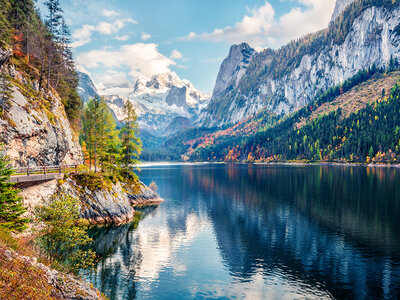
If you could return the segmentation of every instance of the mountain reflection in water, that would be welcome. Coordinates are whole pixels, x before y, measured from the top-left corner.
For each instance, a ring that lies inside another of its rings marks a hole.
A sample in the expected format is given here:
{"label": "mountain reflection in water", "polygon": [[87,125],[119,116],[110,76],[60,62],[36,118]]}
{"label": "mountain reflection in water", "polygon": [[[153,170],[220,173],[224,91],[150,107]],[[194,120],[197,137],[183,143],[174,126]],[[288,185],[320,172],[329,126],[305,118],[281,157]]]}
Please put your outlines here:
{"label": "mountain reflection in water", "polygon": [[166,201],[158,208],[144,209],[138,228],[130,224],[119,227],[93,229],[91,233],[95,240],[95,250],[104,258],[98,263],[96,270],[85,276],[112,299],[142,299],[233,298],[264,299],[268,298],[347,299],[397,299],[400,294],[400,175],[399,169],[327,166],[286,166],[204,165],[149,166],[142,169],[141,178],[147,185],[154,180],[159,188],[158,192]]}

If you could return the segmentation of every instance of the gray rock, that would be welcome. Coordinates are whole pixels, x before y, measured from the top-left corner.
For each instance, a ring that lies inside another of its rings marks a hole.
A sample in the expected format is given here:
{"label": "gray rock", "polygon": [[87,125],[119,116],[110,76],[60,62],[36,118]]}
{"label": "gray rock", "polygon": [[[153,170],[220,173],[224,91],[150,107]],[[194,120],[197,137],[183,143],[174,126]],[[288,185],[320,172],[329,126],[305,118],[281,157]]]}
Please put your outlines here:
{"label": "gray rock", "polygon": [[11,49],[5,50],[1,50],[0,48],[0,67],[6,63],[11,58],[12,54],[12,50]]}
{"label": "gray rock", "polygon": [[11,260],[12,258],[12,252],[10,250],[6,250],[5,249],[4,254],[8,260]]}
{"label": "gray rock", "polygon": [[92,224],[121,224],[126,223],[132,220],[134,216],[134,205],[151,205],[160,204],[163,200],[155,193],[142,183],[138,194],[134,194],[130,187],[122,185],[121,183],[113,184],[110,190],[99,190],[91,191],[86,187],[84,188],[78,185],[77,182],[69,178],[61,185],[60,190],[80,200],[81,204],[81,217],[88,220]]}
{"label": "gray rock", "polygon": [[[27,166],[28,160],[31,166],[39,165],[80,164],[82,161],[82,151],[76,134],[73,130],[67,117],[61,100],[58,95],[48,94],[49,104],[43,105],[38,105],[37,100],[28,98],[31,96],[23,95],[17,87],[15,86],[11,103],[7,108],[6,118],[0,118],[0,140],[6,147],[6,153],[14,163],[15,166]],[[9,74],[16,79],[22,81],[23,77],[12,65],[8,69]],[[36,81],[33,86],[38,85]]]}
{"label": "gray rock", "polygon": [[223,91],[227,88],[229,84],[233,81],[236,87],[241,78],[244,74],[248,65],[253,57],[257,52],[246,43],[243,43],[239,45],[235,45],[231,46],[228,57],[224,60],[220,68],[212,95],[212,99],[216,97]]}
{"label": "gray rock", "polygon": [[166,98],[166,103],[171,106],[172,105],[176,105],[177,107],[181,107],[188,108],[188,105],[186,101],[187,91],[187,90],[186,86],[180,88],[178,87],[173,86],[170,90]]}

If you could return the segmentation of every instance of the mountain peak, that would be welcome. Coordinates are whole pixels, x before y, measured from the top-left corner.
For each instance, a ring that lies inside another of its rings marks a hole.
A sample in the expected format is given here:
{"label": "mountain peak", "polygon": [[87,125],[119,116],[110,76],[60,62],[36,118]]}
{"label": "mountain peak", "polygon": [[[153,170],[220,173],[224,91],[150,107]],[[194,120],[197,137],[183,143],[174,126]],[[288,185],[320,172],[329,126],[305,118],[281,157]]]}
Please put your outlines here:
{"label": "mountain peak", "polygon": [[244,74],[245,70],[250,62],[252,58],[257,52],[246,43],[242,43],[240,44],[232,45],[230,49],[228,57],[224,60],[221,66],[212,95],[213,98],[218,95],[227,88],[230,83],[234,80],[236,86]]}
{"label": "mountain peak", "polygon": [[352,3],[356,1],[357,0],[336,0],[335,8],[333,13],[332,16],[330,23],[334,22],[339,15]]}

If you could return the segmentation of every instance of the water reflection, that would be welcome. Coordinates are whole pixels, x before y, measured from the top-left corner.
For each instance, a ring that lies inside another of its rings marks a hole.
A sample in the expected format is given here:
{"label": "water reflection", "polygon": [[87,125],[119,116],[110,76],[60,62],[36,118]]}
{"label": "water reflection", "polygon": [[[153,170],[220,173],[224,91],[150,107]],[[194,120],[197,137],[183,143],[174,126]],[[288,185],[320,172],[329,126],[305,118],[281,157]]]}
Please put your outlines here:
{"label": "water reflection", "polygon": [[162,299],[187,298],[247,298],[251,299],[274,298],[330,298],[345,299],[397,298],[400,294],[400,189],[400,174],[398,170],[379,168],[313,166],[301,167],[274,167],[238,165],[202,165],[198,166],[176,166],[150,167],[143,170],[141,176],[145,183],[155,180],[159,188],[159,192],[167,201],[155,210],[145,212],[137,230],[129,225],[116,228],[105,228],[92,231],[96,241],[95,250],[105,257],[88,278],[112,299],[158,298]]}

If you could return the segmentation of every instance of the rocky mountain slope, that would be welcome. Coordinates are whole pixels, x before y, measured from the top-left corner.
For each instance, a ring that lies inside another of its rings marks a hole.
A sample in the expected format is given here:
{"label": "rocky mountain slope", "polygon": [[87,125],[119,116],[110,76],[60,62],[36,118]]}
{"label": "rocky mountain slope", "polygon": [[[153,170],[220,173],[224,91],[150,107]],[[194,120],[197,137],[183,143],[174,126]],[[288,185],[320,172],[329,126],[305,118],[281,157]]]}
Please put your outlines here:
{"label": "rocky mountain slope", "polygon": [[[357,73],[361,69],[367,68],[372,65],[381,66],[387,65],[391,58],[400,58],[400,5],[397,1],[385,0],[380,1],[368,0],[351,1],[339,0],[334,14],[340,15],[332,21],[327,29],[304,37],[288,44],[277,50],[267,49],[252,56],[250,61],[243,75],[238,82],[237,76],[231,72],[235,65],[228,68],[222,66],[218,78],[225,78],[217,82],[216,92],[208,106],[202,113],[199,123],[204,126],[211,127],[237,123],[261,110],[265,109],[278,115],[285,115],[298,109],[309,103],[318,93],[338,84]],[[226,61],[239,61],[233,57],[237,46],[233,46]],[[225,89],[221,90],[227,81],[229,82]]]}
{"label": "rocky mountain slope", "polygon": [[244,74],[248,65],[252,58],[257,52],[247,44],[243,43],[239,45],[233,45],[230,49],[228,57],[224,60],[220,68],[219,73],[217,77],[216,83],[213,91],[212,98],[216,98],[220,93],[226,89],[231,81],[233,81],[235,87],[237,87],[241,78]]}
{"label": "rocky mountain slope", "polygon": [[37,95],[40,94],[38,82],[29,80],[20,72],[16,70],[14,66],[10,64],[5,66],[5,71],[12,77],[12,98],[6,106],[4,114],[0,121],[0,140],[5,146],[5,151],[15,166],[27,166],[28,162],[30,166],[41,165],[78,164],[82,163],[82,153],[77,134],[73,129],[67,117],[63,103],[57,93],[53,90],[46,92],[38,98]]}
{"label": "rocky mountain slope", "polygon": [[356,1],[357,0],[337,0],[335,4],[334,13],[333,11],[332,17],[330,23],[334,22],[339,15],[352,3]]}
{"label": "rocky mountain slope", "polygon": [[93,98],[97,96],[99,97],[99,95],[96,87],[91,79],[88,74],[81,72],[77,72],[78,77],[79,81],[78,92],[81,97],[81,98],[84,103],[88,102],[90,98]]}
{"label": "rocky mountain slope", "polygon": [[[180,79],[175,72],[154,75],[151,79],[143,77],[137,79],[132,90],[127,97],[117,95],[107,94],[107,91],[113,90],[110,88],[98,92],[105,97],[108,105],[120,123],[124,118],[123,109],[126,101],[132,101],[138,116],[138,121],[140,129],[156,136],[162,136],[171,134],[190,126],[197,117],[199,113],[208,103],[209,96],[197,90],[189,81]],[[93,84],[88,76],[84,74],[80,76],[79,92],[84,98],[92,92],[98,93],[96,89],[92,89]]]}

